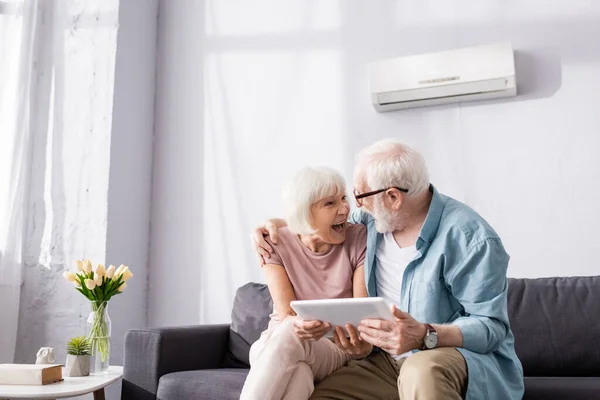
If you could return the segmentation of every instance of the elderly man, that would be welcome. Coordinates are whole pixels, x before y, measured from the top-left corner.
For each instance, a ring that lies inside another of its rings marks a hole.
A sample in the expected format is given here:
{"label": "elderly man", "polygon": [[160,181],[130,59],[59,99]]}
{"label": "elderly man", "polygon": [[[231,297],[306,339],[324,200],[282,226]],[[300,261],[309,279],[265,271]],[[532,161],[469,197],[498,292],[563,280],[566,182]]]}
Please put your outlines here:
{"label": "elderly man", "polygon": [[[395,321],[365,320],[358,327],[360,339],[374,345],[376,350],[336,371],[316,386],[311,399],[501,399],[521,399],[524,391],[522,366],[516,355],[507,313],[507,281],[506,272],[509,258],[497,234],[484,219],[466,205],[441,194],[430,184],[426,165],[421,155],[399,141],[385,140],[371,145],[359,154],[355,171],[355,196],[358,208],[350,220],[366,225],[368,230],[365,278],[369,295],[383,297],[394,305]],[[344,339],[339,345],[349,353],[356,352],[362,343]],[[257,234],[265,229],[256,231],[255,240],[259,252],[272,250]],[[272,240],[278,224],[272,221],[266,225]]]}

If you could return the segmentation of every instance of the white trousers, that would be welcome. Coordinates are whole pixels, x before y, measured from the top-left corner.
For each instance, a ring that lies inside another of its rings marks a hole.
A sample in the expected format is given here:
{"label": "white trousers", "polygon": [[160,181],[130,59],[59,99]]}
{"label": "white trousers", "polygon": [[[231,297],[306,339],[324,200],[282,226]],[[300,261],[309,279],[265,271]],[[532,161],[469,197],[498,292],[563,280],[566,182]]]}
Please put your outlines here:
{"label": "white trousers", "polygon": [[299,400],[308,399],[314,390],[314,384],[344,365],[350,360],[349,356],[329,339],[323,338],[317,341],[302,340],[294,333],[291,319],[286,319],[282,324],[272,319],[268,328],[252,346],[250,350],[250,360],[251,368],[244,385],[240,400]]}

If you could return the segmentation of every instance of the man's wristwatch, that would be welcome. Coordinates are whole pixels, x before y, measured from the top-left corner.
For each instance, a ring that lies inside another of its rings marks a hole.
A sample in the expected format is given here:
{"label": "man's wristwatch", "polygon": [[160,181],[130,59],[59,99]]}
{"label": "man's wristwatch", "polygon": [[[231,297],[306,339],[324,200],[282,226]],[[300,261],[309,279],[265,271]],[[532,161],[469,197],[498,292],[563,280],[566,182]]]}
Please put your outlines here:
{"label": "man's wristwatch", "polygon": [[436,331],[433,326],[427,323],[425,323],[425,325],[427,329],[426,333],[423,339],[423,344],[421,348],[421,350],[425,350],[432,349],[436,348],[438,343],[438,335]]}

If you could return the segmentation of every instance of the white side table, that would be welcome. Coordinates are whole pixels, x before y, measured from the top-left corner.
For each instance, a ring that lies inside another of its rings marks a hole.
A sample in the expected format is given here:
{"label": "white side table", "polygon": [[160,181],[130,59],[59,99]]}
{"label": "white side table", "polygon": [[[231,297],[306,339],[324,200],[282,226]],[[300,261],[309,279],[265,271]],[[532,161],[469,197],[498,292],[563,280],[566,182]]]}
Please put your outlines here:
{"label": "white side table", "polygon": [[110,366],[106,373],[98,374],[94,374],[84,377],[64,377],[64,381],[51,384],[43,385],[0,385],[0,399],[17,399],[21,398],[34,399],[57,399],[77,396],[93,392],[94,400],[105,400],[104,388],[109,385],[121,379],[122,379],[123,367],[119,366]]}

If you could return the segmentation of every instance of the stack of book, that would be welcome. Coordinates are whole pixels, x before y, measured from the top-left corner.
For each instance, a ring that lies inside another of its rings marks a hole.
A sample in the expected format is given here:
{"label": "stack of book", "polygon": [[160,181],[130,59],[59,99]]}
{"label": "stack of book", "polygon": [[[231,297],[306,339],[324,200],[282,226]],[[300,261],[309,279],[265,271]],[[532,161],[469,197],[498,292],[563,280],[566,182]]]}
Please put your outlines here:
{"label": "stack of book", "polygon": [[62,365],[58,364],[0,364],[0,385],[43,385],[58,382],[63,380],[62,375]]}

